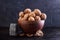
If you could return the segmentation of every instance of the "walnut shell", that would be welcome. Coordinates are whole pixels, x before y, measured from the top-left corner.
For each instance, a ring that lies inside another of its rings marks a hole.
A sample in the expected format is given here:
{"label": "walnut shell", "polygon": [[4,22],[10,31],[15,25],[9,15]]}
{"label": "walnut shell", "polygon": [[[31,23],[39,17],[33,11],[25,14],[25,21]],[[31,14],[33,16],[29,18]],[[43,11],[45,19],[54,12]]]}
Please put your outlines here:
{"label": "walnut shell", "polygon": [[36,21],[41,20],[40,16],[36,16],[35,19]]}
{"label": "walnut shell", "polygon": [[31,17],[31,15],[28,19],[28,21],[35,21],[34,17]]}
{"label": "walnut shell", "polygon": [[27,15],[29,14],[25,14],[24,16],[24,20],[27,20],[29,16]]}
{"label": "walnut shell", "polygon": [[34,12],[32,12],[28,15],[34,17],[36,16]]}
{"label": "walnut shell", "polygon": [[36,36],[41,36],[42,37],[43,36],[43,32],[40,30],[38,30],[35,35]]}
{"label": "walnut shell", "polygon": [[26,36],[31,37],[34,35],[32,34],[26,34]]}
{"label": "walnut shell", "polygon": [[35,9],[34,12],[37,16],[41,15],[41,11],[39,9]]}
{"label": "walnut shell", "polygon": [[19,12],[19,17],[23,17],[24,15],[24,13],[23,12]]}
{"label": "walnut shell", "polygon": [[28,8],[24,10],[24,13],[30,13],[31,11],[32,10]]}
{"label": "walnut shell", "polygon": [[45,13],[42,13],[40,17],[41,17],[42,20],[46,20],[47,16]]}

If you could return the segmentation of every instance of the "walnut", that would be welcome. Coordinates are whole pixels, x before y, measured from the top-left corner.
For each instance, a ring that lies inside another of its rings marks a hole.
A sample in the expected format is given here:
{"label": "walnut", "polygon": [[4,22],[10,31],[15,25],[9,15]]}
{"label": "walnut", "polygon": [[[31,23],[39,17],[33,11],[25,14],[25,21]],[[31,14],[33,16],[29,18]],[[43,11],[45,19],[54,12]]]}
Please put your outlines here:
{"label": "walnut", "polygon": [[40,30],[38,30],[35,35],[36,36],[41,36],[42,37],[43,36],[43,32]]}
{"label": "walnut", "polygon": [[19,12],[19,17],[23,17],[24,15],[24,13],[23,12]]}
{"label": "walnut", "polygon": [[42,13],[40,17],[41,17],[42,20],[46,20],[47,16],[45,13]]}
{"label": "walnut", "polygon": [[41,20],[40,16],[36,16],[35,19],[37,21]]}
{"label": "walnut", "polygon": [[30,13],[31,11],[32,10],[28,8],[24,10],[24,13]]}
{"label": "walnut", "polygon": [[36,16],[34,12],[32,12],[28,15],[34,17]]}
{"label": "walnut", "polygon": [[35,21],[34,17],[30,17],[29,16],[28,21]]}
{"label": "walnut", "polygon": [[41,15],[41,11],[39,9],[35,9],[34,12],[37,16]]}
{"label": "walnut", "polygon": [[24,20],[27,20],[28,18],[28,14],[25,14],[24,16]]}
{"label": "walnut", "polygon": [[26,36],[30,37],[34,35],[32,34],[26,34]]}

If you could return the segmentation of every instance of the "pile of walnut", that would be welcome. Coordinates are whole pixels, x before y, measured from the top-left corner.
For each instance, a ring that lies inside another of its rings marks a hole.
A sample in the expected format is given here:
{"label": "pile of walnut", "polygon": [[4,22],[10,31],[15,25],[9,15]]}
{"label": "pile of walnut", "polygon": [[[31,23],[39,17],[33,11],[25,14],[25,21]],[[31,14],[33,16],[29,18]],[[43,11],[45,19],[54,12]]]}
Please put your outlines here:
{"label": "pile of walnut", "polygon": [[[23,11],[19,12],[19,19],[17,20],[26,21],[35,21],[46,20],[47,17],[45,13],[40,13],[42,12],[38,9],[34,9],[34,11],[30,11],[32,10],[28,8],[24,10],[24,13]],[[43,36],[43,32],[40,30],[38,30],[35,35],[36,36]],[[26,35],[30,37],[34,35],[32,34],[26,34]],[[20,34],[20,36],[23,36],[24,34]]]}
{"label": "pile of walnut", "polygon": [[23,11],[19,12],[19,20],[26,21],[35,21],[42,20],[46,20],[47,17],[45,13],[40,13],[42,12],[38,9],[33,10],[35,11],[30,11],[32,10],[28,8],[24,10],[24,13]]}

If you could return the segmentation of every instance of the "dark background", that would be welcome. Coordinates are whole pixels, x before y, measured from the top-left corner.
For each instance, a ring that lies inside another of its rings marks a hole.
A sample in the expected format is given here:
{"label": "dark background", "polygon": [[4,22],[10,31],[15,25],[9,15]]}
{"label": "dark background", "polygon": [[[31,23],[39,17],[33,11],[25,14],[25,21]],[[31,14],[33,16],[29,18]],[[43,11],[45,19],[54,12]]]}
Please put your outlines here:
{"label": "dark background", "polygon": [[33,10],[37,8],[39,8],[41,11],[46,13],[47,15],[47,19],[45,23],[45,27],[59,27],[60,25],[60,0],[0,0],[0,26],[2,27],[3,26],[7,26],[5,27],[9,26],[10,23],[17,23],[17,22],[19,11],[22,11],[26,8],[31,8]]}

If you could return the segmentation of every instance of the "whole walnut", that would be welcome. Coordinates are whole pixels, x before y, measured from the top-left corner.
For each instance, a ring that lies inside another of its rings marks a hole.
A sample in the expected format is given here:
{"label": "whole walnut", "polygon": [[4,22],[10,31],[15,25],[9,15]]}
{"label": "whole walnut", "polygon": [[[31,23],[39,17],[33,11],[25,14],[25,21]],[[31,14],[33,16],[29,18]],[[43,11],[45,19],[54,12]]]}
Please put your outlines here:
{"label": "whole walnut", "polygon": [[43,36],[43,32],[40,30],[38,30],[35,35],[36,36],[41,36],[42,37]]}
{"label": "whole walnut", "polygon": [[41,20],[46,20],[47,16],[45,13],[42,13],[40,17],[41,17]]}
{"label": "whole walnut", "polygon": [[33,12],[38,16],[41,15],[41,11],[39,9],[35,9]]}
{"label": "whole walnut", "polygon": [[35,19],[36,21],[40,21],[41,20],[40,16],[36,16]]}
{"label": "whole walnut", "polygon": [[24,13],[30,13],[31,11],[32,10],[28,8],[24,10]]}
{"label": "whole walnut", "polygon": [[28,16],[29,18],[28,14],[25,14],[24,16],[24,20],[28,21]]}
{"label": "whole walnut", "polygon": [[31,17],[31,15],[28,19],[28,21],[35,21],[34,17]]}
{"label": "whole walnut", "polygon": [[24,12],[20,11],[22,12],[19,12],[19,17],[23,17],[24,16]]}

